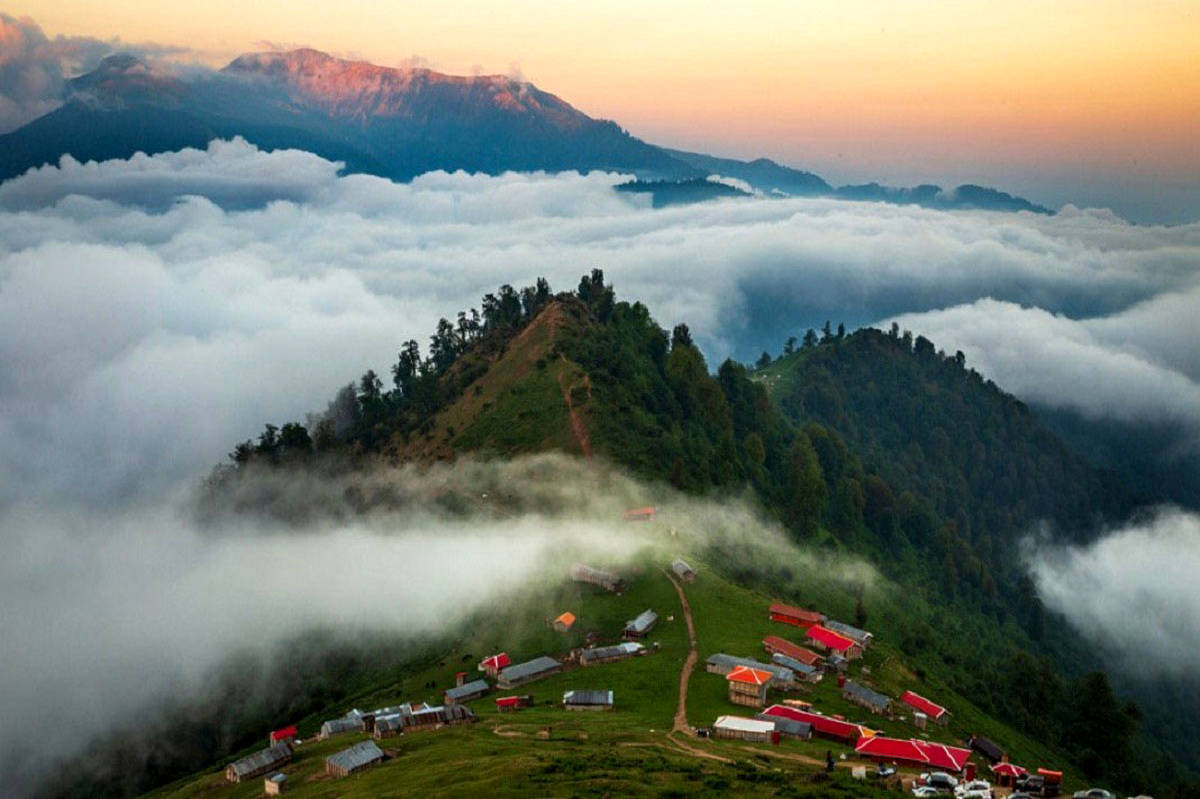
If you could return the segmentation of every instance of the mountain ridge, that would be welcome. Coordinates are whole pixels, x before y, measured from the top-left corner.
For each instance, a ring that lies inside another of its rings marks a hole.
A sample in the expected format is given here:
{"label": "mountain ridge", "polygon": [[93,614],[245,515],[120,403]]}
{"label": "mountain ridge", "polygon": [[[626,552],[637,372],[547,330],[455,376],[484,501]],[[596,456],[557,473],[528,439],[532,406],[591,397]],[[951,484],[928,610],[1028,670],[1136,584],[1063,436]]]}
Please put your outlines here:
{"label": "mountain ridge", "polygon": [[[219,71],[181,76],[162,71],[127,53],[109,56],[93,71],[70,80],[61,107],[0,137],[0,179],[10,178],[69,154],[79,161],[104,160],[204,146],[213,138],[242,137],[265,149],[297,148],[346,164],[346,169],[403,181],[439,169],[497,174],[506,171],[610,171],[630,173],[642,181],[683,182],[701,180],[715,174],[744,181],[766,196],[812,196],[953,208],[1050,213],[1049,209],[997,190],[967,184],[947,191],[935,186],[899,188],[868,184],[835,188],[815,174],[760,158],[748,162],[660,147],[631,135],[614,121],[590,117],[561,98],[526,81],[500,75],[454,76],[423,67],[386,67],[306,49],[241,54]],[[714,193],[674,191],[675,201],[709,199]]]}

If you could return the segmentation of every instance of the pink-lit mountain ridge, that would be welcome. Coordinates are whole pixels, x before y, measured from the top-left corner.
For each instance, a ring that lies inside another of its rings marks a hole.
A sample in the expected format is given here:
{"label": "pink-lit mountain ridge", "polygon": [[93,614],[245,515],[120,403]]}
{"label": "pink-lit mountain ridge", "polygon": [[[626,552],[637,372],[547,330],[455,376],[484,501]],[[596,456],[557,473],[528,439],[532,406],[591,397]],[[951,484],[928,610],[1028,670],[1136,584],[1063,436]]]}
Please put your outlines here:
{"label": "pink-lit mountain ridge", "polygon": [[526,81],[500,75],[454,76],[419,67],[392,68],[338,58],[310,49],[244,54],[220,70],[178,75],[157,70],[129,54],[110,55],[94,71],[70,81],[63,106],[0,138],[0,180],[71,154],[80,161],[126,158],[139,151],[151,153],[206,146],[211,139],[241,136],[265,149],[298,148],[347,164],[345,170],[404,180],[437,169],[497,174],[506,171],[613,171],[637,175],[638,185],[661,197],[714,197],[704,179],[712,173],[737,178],[768,195],[825,196],[942,206],[1045,211],[1021,199],[978,186],[962,186],[948,193],[935,186],[895,189],[874,184],[836,189],[816,175],[761,159],[749,162],[661,148],[634,137],[613,121],[596,119]]}

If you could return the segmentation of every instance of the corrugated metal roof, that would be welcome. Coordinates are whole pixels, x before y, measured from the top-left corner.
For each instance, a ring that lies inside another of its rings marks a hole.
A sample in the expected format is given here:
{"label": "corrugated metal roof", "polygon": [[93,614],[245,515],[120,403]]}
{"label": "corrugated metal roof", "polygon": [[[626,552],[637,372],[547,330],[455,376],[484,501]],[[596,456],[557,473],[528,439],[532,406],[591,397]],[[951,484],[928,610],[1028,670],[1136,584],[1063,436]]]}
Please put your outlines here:
{"label": "corrugated metal roof", "polygon": [[500,678],[507,681],[518,679],[526,679],[561,667],[559,661],[547,656],[542,656],[532,660],[506,667],[499,672]]}
{"label": "corrugated metal roof", "polygon": [[634,655],[645,648],[640,643],[632,642],[627,642],[622,644],[583,650],[580,657],[583,662],[589,662],[593,660],[602,660],[610,658],[626,657]]}
{"label": "corrugated metal roof", "polygon": [[563,693],[563,704],[586,705],[609,705],[613,704],[614,695],[612,690],[570,690]]}
{"label": "corrugated metal roof", "polygon": [[625,630],[640,633],[644,633],[654,626],[658,619],[658,614],[651,609],[647,609],[633,619],[628,621],[625,626]]}
{"label": "corrugated metal roof", "polygon": [[327,764],[349,771],[380,761],[384,758],[384,752],[372,741],[368,740],[359,743],[351,747],[326,758]]}
{"label": "corrugated metal roof", "polygon": [[873,637],[873,635],[867,631],[835,620],[827,620],[824,624],[825,627],[841,634],[849,637],[861,643],[862,642]]}
{"label": "corrugated metal roof", "polygon": [[582,564],[574,564],[570,569],[570,576],[574,580],[600,584],[615,584],[620,582],[620,578],[613,573]]}
{"label": "corrugated metal roof", "polygon": [[810,723],[779,717],[764,713],[758,713],[755,718],[759,720],[768,721],[773,723],[776,730],[782,733],[804,738],[811,737],[812,727]]}
{"label": "corrugated metal roof", "polygon": [[695,573],[691,566],[681,559],[676,559],[672,564],[673,571],[679,576],[683,576],[689,573]]}
{"label": "corrugated metal roof", "polygon": [[290,760],[292,753],[291,749],[285,744],[277,744],[270,747],[263,749],[234,762],[231,766],[234,772],[240,777],[274,767]]}
{"label": "corrugated metal roof", "polygon": [[768,734],[775,730],[775,723],[771,721],[764,721],[759,719],[725,715],[718,718],[714,724],[714,728],[725,729],[733,731]]}
{"label": "corrugated metal roof", "polygon": [[781,653],[775,653],[772,657],[772,662],[776,664],[790,669],[795,672],[806,676],[817,673],[818,669]]}
{"label": "corrugated metal roof", "polygon": [[885,695],[875,691],[852,680],[847,680],[843,688],[843,693],[848,694],[873,707],[885,707],[891,703],[891,698]]}
{"label": "corrugated metal roof", "polygon": [[321,730],[321,734],[327,736],[362,729],[364,724],[360,715],[347,715],[342,717],[325,721],[322,726]]}
{"label": "corrugated metal roof", "polygon": [[772,673],[777,681],[784,682],[790,682],[795,680],[795,673],[791,669],[780,665],[763,663],[754,659],[738,657],[719,652],[709,657],[706,662],[709,664],[734,668],[738,666],[744,666],[768,671]]}
{"label": "corrugated metal roof", "polygon": [[485,680],[480,679],[446,690],[443,694],[448,698],[458,700],[458,699],[487,691],[490,687]]}

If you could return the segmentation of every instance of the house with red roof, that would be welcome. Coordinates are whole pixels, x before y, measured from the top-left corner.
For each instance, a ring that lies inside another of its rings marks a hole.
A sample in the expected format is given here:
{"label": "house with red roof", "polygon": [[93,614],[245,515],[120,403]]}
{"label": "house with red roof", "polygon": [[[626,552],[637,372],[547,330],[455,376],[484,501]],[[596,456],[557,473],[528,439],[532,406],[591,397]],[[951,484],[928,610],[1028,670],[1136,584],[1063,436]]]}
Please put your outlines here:
{"label": "house with red roof", "polygon": [[852,639],[818,624],[814,624],[807,629],[807,637],[817,647],[842,656],[849,660],[857,659],[862,656],[862,648],[860,644]]}
{"label": "house with red roof", "polygon": [[808,628],[815,624],[822,624],[827,618],[824,614],[811,610],[779,603],[774,603],[769,606],[769,616],[771,620],[804,628]]}
{"label": "house with red roof", "polygon": [[969,758],[970,750],[917,739],[896,739],[877,735],[869,738],[861,738],[856,745],[856,752],[862,757],[882,762],[907,763],[951,773],[961,773]]}
{"label": "house with red roof", "polygon": [[298,736],[298,731],[296,725],[290,725],[285,727],[271,732],[269,736],[268,746],[273,746],[280,743],[285,743],[292,744]]}
{"label": "house with red roof", "polygon": [[511,664],[510,658],[506,653],[502,652],[486,658],[479,663],[478,669],[495,678],[500,670]]}
{"label": "house with red roof", "polygon": [[901,701],[908,705],[918,712],[923,714],[930,720],[943,725],[948,724],[950,713],[943,707],[910,690],[901,695]]}
{"label": "house with red roof", "polygon": [[823,662],[823,657],[809,649],[777,636],[768,636],[761,641],[769,654],[781,654],[794,659],[808,666],[817,667]]}
{"label": "house with red roof", "polygon": [[772,705],[761,714],[811,724],[812,732],[823,737],[843,742],[853,743],[862,737],[874,735],[873,731],[859,725],[815,712],[782,705]]}
{"label": "house with red roof", "polygon": [[729,693],[729,700],[735,704],[754,707],[764,707],[766,702],[767,689],[774,676],[771,672],[746,666],[739,665],[726,675]]}

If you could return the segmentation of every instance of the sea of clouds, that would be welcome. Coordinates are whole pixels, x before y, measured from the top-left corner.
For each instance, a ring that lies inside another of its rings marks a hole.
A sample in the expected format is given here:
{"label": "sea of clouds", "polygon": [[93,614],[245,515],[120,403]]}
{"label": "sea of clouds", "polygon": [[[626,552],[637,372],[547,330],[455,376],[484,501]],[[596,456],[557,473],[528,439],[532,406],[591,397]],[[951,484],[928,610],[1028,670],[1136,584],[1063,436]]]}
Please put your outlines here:
{"label": "sea of clouds", "polygon": [[[246,618],[244,608],[207,597],[216,581],[242,596],[262,596],[249,618],[252,629],[266,629],[276,611],[297,624],[337,620],[244,565],[266,559],[299,573],[334,541],[340,556],[325,565],[350,581],[371,564],[441,562],[429,527],[412,526],[406,543],[365,527],[315,529],[309,538],[207,541],[181,517],[177,499],[263,423],[302,419],[369,367],[385,375],[404,339],[426,342],[438,318],[474,306],[501,283],[525,285],[544,275],[556,290],[574,288],[581,274],[600,266],[623,298],[642,300],[665,328],[686,321],[713,364],[729,355],[746,361],[829,319],[851,326],[897,322],[949,352],[961,349],[974,367],[1025,399],[1099,419],[1173,422],[1186,449],[1200,442],[1200,350],[1195,344],[1200,293],[1200,224],[1163,227],[1132,226],[1106,211],[1066,208],[1054,216],[968,212],[813,199],[739,199],[652,211],[646,199],[612,191],[619,174],[425,175],[408,184],[340,172],[340,165],[299,151],[265,152],[237,139],[194,150],[87,165],[65,159],[0,185],[0,542],[5,548],[0,640],[22,640],[29,654],[0,663],[7,720],[37,713],[75,685],[102,722],[172,683],[124,679],[142,663],[156,663],[147,673],[173,675],[196,658],[192,638],[219,652],[230,620]],[[1196,518],[1178,511],[1147,534],[1119,531],[1102,547],[1048,556],[1034,564],[1046,599],[1099,637],[1129,620],[1122,608],[1070,601],[1090,575],[1146,552],[1145,567],[1122,573],[1121,594],[1160,608],[1177,595],[1154,565],[1195,550]],[[545,551],[543,526],[519,520],[476,543],[485,556],[505,535],[524,544],[533,564]],[[1200,611],[1188,604],[1163,635],[1150,630],[1134,644],[1151,653],[1195,634]],[[520,569],[490,575],[498,592],[530,576]],[[586,519],[571,529],[579,541],[598,536]]]}

